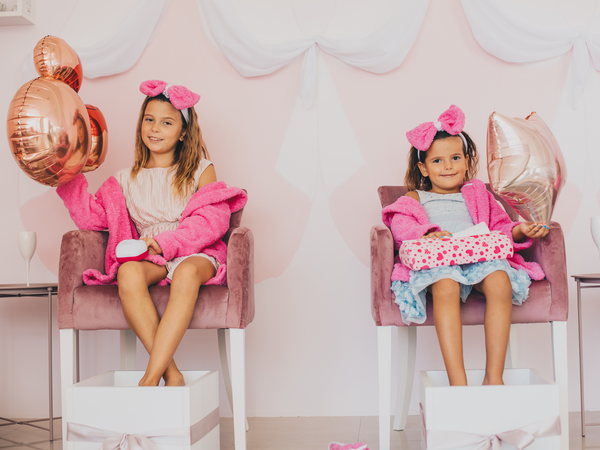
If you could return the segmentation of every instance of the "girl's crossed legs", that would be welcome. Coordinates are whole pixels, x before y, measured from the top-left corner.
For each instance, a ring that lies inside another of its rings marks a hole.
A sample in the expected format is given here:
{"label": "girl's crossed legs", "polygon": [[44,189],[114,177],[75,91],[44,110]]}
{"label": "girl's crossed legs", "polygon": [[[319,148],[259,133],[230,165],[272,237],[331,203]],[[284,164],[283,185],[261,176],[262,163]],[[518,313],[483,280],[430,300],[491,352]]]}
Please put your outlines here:
{"label": "girl's crossed legs", "polygon": [[[486,296],[486,306],[484,320],[486,355],[486,370],[483,384],[503,384],[502,378],[510,330],[512,306],[512,287],[507,273],[503,271],[495,271],[474,287]],[[449,380],[451,385],[467,385],[463,356],[462,333],[462,322],[460,312],[460,284],[453,279],[442,279],[433,284],[431,288],[435,326]]]}
{"label": "girl's crossed legs", "polygon": [[119,268],[117,276],[119,293],[122,302],[124,314],[128,324],[140,340],[151,356],[144,376],[140,381],[139,385],[157,386],[163,376],[167,386],[183,386],[183,377],[173,360],[173,356],[192,318],[200,286],[214,276],[216,271],[213,265],[208,259],[201,257],[190,257],[181,262],[174,270],[169,300],[164,315],[160,320],[147,288],[158,283],[168,274],[166,268],[147,261],[125,263]]}

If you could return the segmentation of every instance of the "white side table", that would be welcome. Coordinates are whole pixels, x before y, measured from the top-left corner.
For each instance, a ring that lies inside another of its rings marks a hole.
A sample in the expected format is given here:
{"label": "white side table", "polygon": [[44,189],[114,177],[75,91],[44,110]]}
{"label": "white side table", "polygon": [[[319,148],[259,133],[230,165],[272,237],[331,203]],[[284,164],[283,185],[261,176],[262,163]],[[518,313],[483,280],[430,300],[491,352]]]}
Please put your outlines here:
{"label": "white side table", "polygon": [[[32,283],[28,286],[25,284],[0,284],[0,298],[21,297],[48,297],[48,369],[49,391],[49,419],[39,419],[24,421],[14,421],[0,416],[0,420],[10,422],[5,424],[0,424],[0,426],[13,425],[11,424],[27,425],[49,431],[49,440],[53,442],[53,420],[62,418],[60,417],[53,418],[53,400],[52,377],[52,296],[57,293],[57,283]],[[49,427],[45,428],[34,424],[36,422],[44,421],[49,420]]]}

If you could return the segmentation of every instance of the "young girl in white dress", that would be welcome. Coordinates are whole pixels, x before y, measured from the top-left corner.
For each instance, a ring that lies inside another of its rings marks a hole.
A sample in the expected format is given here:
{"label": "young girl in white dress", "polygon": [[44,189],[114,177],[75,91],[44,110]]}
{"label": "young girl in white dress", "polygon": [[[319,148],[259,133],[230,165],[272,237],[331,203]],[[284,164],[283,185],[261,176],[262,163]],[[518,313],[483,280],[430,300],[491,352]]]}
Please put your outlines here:
{"label": "young girl in white dress", "polygon": [[[200,286],[219,274],[223,278],[216,254],[224,265],[226,246],[219,240],[228,228],[230,211],[226,199],[194,223],[182,214],[192,199],[210,189],[236,190],[242,194],[245,204],[245,192],[217,182],[216,173],[203,140],[194,106],[200,97],[182,86],[170,86],[163,82],[153,80],[142,83],[139,90],[147,96],[141,107],[136,133],[134,166],[118,172],[115,176],[125,200],[127,212],[142,240],[146,242],[151,260],[153,255],[163,255],[162,265],[147,260],[126,262],[115,268],[119,295],[127,322],[151,356],[145,373],[139,384],[145,386],[157,386],[163,377],[167,386],[183,386],[183,377],[176,365],[173,356],[192,318]],[[110,229],[110,220],[105,221],[106,211],[101,211],[99,221],[87,212],[86,202],[94,203],[92,210],[107,209],[104,197],[93,199],[72,192],[82,189],[67,185],[58,188],[78,227],[90,229]],[[203,249],[209,253],[185,251],[190,243],[211,224],[206,219],[211,214],[219,218],[219,233]],[[170,296],[164,315],[160,318],[149,292],[149,286],[164,283],[166,279],[171,283]],[[168,249],[169,258],[164,254],[161,244]],[[74,179],[71,184],[82,183],[86,181]],[[97,166],[92,166],[84,171],[95,170]],[[186,230],[181,234],[180,222]],[[108,278],[102,282],[115,282]]]}

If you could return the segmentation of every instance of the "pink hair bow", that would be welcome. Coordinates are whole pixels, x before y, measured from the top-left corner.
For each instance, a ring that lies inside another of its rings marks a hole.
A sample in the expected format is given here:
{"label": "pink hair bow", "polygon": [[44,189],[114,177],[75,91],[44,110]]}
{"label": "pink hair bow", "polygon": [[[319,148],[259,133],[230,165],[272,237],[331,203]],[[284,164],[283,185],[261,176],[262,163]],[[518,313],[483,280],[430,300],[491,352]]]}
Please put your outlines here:
{"label": "pink hair bow", "polygon": [[437,132],[442,130],[452,135],[457,135],[462,132],[465,121],[465,116],[461,109],[452,104],[448,109],[440,115],[437,122],[427,122],[423,123],[406,133],[407,139],[417,150],[422,151],[428,150],[432,143]]}
{"label": "pink hair bow", "polygon": [[180,110],[185,110],[195,105],[200,100],[200,95],[192,92],[183,86],[175,85],[168,85],[166,82],[158,80],[149,80],[141,83],[140,87],[140,91],[147,96],[154,97],[161,94],[165,95],[176,109]]}

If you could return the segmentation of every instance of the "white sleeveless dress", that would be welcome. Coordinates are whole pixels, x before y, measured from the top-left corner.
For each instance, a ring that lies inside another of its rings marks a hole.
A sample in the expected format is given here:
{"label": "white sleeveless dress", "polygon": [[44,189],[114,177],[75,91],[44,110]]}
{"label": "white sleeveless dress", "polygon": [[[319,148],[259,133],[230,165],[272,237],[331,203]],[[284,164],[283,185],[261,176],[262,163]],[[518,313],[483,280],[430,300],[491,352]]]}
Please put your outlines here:
{"label": "white sleeveless dress", "polygon": [[[194,182],[195,189],[186,196],[174,196],[171,183],[175,172],[172,168],[161,168],[141,169],[134,180],[130,179],[131,167],[118,171],[115,176],[123,191],[128,212],[136,227],[140,238],[151,238],[160,233],[166,231],[174,230],[178,227],[182,213],[193,194],[197,191],[201,174],[213,163],[206,159],[202,159],[196,172]],[[210,260],[217,270],[219,265],[215,258],[201,253],[175,258],[167,262],[166,267],[168,272],[167,278],[172,279],[173,273],[179,263],[192,256],[199,256]]]}

